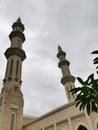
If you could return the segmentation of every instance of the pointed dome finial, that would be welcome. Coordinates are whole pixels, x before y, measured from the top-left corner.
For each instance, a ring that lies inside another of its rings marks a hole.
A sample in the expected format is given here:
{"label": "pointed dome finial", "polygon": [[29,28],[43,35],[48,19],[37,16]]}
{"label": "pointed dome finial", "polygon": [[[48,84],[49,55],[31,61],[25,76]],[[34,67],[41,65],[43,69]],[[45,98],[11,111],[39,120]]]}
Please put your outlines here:
{"label": "pointed dome finial", "polygon": [[21,18],[19,17],[18,16],[17,22],[21,22]]}
{"label": "pointed dome finial", "polygon": [[58,43],[58,48],[60,48],[60,45]]}
{"label": "pointed dome finial", "polygon": [[58,43],[58,50],[57,57],[59,58],[61,55],[66,56],[66,54],[62,49],[60,45]]}
{"label": "pointed dome finial", "polygon": [[61,46],[58,44],[58,52],[61,52],[62,50]]}

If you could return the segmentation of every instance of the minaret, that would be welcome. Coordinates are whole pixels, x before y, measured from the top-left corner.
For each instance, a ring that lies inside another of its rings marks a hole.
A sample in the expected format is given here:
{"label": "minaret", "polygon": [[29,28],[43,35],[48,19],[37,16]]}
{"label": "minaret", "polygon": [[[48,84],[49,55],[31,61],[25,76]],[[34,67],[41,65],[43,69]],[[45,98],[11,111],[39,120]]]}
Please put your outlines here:
{"label": "minaret", "polygon": [[75,100],[76,95],[71,95],[71,93],[69,91],[76,86],[74,85],[75,79],[75,77],[71,75],[69,68],[70,63],[67,59],[66,61],[66,54],[59,45],[58,47],[58,50],[57,57],[59,60],[58,66],[61,70],[62,72],[62,76],[63,76],[61,80],[61,83],[64,85],[67,97],[69,103],[70,102],[71,102]]}
{"label": "minaret", "polygon": [[3,86],[2,91],[0,95],[0,130],[22,130],[23,118],[23,107],[24,103],[23,96],[21,90],[21,80],[22,62],[26,57],[24,50],[22,49],[22,45],[25,40],[25,37],[23,33],[24,29],[24,25],[21,23],[21,19],[19,17],[16,22],[12,25],[12,29],[13,29],[9,36],[11,43],[10,47],[4,53],[7,60],[7,65],[5,75],[5,77],[3,81]]}

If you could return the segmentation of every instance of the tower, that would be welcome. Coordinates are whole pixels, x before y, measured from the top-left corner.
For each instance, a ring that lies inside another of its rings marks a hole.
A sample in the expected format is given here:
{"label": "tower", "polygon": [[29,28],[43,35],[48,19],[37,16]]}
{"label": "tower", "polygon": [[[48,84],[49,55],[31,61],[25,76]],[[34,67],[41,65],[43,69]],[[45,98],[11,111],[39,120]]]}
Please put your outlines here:
{"label": "tower", "polygon": [[21,90],[21,78],[22,62],[26,57],[24,50],[22,49],[22,45],[25,40],[25,37],[23,33],[24,29],[24,25],[21,23],[21,19],[19,17],[16,22],[13,23],[12,28],[13,29],[9,36],[10,42],[11,40],[11,45],[4,53],[7,60],[7,65],[5,75],[5,77],[3,81],[3,87],[0,96],[0,130],[22,130],[23,118],[23,107],[24,103],[23,96]]}
{"label": "tower", "polygon": [[61,83],[64,85],[67,97],[68,101],[70,102],[75,100],[76,95],[74,94],[75,95],[71,95],[70,90],[75,87],[74,83],[75,81],[75,77],[71,75],[69,68],[70,63],[67,59],[66,61],[66,54],[59,45],[58,48],[57,58],[59,59],[58,67],[61,69],[62,73],[62,77],[63,76],[61,80]]}

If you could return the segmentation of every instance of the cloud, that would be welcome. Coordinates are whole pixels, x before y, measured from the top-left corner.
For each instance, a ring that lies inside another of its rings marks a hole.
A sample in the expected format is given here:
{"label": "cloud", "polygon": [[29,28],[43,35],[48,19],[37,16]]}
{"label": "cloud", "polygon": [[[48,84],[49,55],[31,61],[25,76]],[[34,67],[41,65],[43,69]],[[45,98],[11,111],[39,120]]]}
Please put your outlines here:
{"label": "cloud", "polygon": [[25,101],[24,110],[24,114],[38,116],[63,104],[67,102],[64,87],[60,84],[60,80],[62,76],[59,68],[58,67],[58,60],[56,56],[57,52],[57,47],[59,43],[67,54],[67,58],[71,63],[70,65],[71,73],[76,76],[80,76],[85,79],[90,73],[95,72],[95,66],[92,65],[93,56],[90,54],[92,51],[97,49],[98,37],[98,16],[98,7],[97,9],[98,1],[96,0],[61,0],[63,1],[57,0],[17,0],[18,1],[12,0],[2,0],[0,3],[0,25],[2,25],[0,28],[0,44],[1,48],[0,49],[0,56],[1,60],[0,67],[1,68],[0,73],[1,87],[2,85],[2,79],[3,79],[6,66],[6,60],[3,55],[5,51],[10,45],[10,41],[8,37],[9,33],[12,31],[11,26],[16,19],[20,16],[24,25],[25,25],[25,29],[24,33],[26,37],[26,40],[23,45],[23,49],[26,51],[27,59],[23,62],[22,81],[23,79],[22,89],[24,96]]}

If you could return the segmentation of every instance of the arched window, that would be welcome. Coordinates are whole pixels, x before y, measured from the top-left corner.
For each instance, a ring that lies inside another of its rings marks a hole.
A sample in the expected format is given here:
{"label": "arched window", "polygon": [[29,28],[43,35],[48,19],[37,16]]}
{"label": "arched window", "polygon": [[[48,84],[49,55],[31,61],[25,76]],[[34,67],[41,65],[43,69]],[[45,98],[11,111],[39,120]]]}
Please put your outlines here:
{"label": "arched window", "polygon": [[12,113],[11,117],[10,130],[14,130],[15,122],[15,115],[16,114]]}
{"label": "arched window", "polygon": [[80,125],[78,129],[79,130],[87,130],[87,128],[81,125]]}

